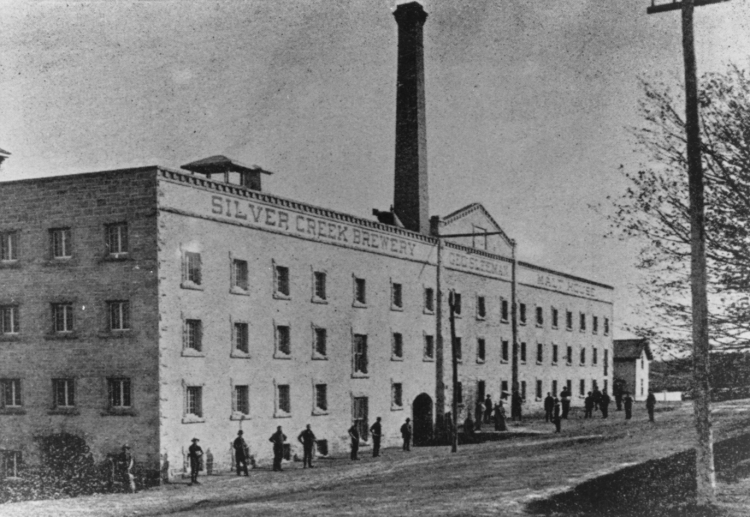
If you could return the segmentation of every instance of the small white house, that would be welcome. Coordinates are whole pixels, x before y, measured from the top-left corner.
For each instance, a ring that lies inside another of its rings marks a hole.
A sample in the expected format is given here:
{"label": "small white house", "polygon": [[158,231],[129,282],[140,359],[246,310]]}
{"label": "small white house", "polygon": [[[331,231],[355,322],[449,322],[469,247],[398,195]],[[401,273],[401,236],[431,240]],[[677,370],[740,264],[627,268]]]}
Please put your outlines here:
{"label": "small white house", "polygon": [[653,358],[647,339],[626,339],[614,340],[614,373],[615,383],[621,384],[624,390],[630,392],[636,401],[644,401],[648,395],[649,389],[649,365]]}

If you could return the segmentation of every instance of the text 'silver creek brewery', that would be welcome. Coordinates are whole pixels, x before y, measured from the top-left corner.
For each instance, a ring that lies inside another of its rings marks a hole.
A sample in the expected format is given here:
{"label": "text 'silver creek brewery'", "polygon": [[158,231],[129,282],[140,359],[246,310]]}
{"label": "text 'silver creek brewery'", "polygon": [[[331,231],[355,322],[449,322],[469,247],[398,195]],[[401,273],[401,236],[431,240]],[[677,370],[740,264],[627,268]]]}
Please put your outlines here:
{"label": "text 'silver creek brewery'", "polygon": [[[568,385],[576,400],[594,387],[609,388],[612,375],[612,287],[516,261],[513,242],[480,203],[470,205],[444,217],[429,216],[428,204],[422,28],[427,16],[419,2],[400,4],[395,11],[399,41],[394,206],[369,220],[263,192],[264,170],[218,155],[174,169],[156,166],[1,183],[0,188],[0,444],[5,459],[35,461],[34,436],[61,430],[82,435],[99,459],[129,442],[138,461],[167,477],[184,473],[189,440],[198,436],[213,470],[229,469],[233,463],[231,442],[241,428],[258,463],[269,462],[273,452],[267,438],[281,425],[290,437],[290,454],[301,453],[295,435],[310,423],[319,439],[318,453],[337,453],[348,446],[347,430],[354,422],[365,439],[376,417],[383,417],[384,445],[395,442],[405,417],[414,420],[414,443],[428,443],[439,435],[453,398],[448,292],[456,293],[460,420],[488,393],[495,402],[503,391],[511,393],[514,358],[526,410],[541,407],[543,397]],[[514,353],[512,285],[517,284],[517,347]]]}

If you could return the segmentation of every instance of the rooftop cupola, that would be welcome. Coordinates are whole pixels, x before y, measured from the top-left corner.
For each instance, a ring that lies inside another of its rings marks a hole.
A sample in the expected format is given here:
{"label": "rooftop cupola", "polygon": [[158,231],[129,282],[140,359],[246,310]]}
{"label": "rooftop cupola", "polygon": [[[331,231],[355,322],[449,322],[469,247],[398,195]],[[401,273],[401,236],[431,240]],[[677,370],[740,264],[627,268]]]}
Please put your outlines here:
{"label": "rooftop cupola", "polygon": [[263,173],[269,175],[273,173],[263,169],[256,165],[245,165],[235,160],[222,155],[216,155],[189,163],[180,167],[191,172],[205,175],[209,179],[235,185],[257,191],[261,191],[261,177]]}

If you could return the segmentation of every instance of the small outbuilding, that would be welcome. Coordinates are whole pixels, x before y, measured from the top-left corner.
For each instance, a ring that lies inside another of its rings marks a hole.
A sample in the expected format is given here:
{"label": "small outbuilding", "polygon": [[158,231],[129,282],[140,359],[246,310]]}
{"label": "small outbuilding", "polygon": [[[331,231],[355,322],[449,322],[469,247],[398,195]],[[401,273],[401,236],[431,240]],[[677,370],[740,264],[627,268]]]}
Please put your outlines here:
{"label": "small outbuilding", "polygon": [[618,388],[631,393],[636,401],[645,400],[648,395],[649,387],[649,364],[653,359],[648,340],[641,338],[634,339],[614,339],[614,385]]}

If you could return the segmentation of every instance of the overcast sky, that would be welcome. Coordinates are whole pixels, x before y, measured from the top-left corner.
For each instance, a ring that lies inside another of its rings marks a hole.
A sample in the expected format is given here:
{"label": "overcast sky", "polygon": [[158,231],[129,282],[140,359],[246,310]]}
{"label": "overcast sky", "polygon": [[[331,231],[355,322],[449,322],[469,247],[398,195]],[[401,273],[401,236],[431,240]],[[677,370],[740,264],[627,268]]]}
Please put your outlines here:
{"label": "overcast sky", "polygon": [[[155,164],[174,167],[218,153],[276,172],[263,187],[276,194],[370,218],[372,208],[386,209],[392,204],[395,130],[396,24],[391,14],[395,0],[102,1],[98,2],[2,0],[0,22],[0,147],[13,153],[0,174],[0,181]],[[588,207],[626,188],[617,167],[636,168],[640,160],[624,128],[638,123],[639,76],[660,79],[682,88],[680,12],[646,15],[647,0],[433,0],[426,3],[425,52],[430,213],[443,215],[475,201],[484,204],[509,235],[518,240],[520,259],[613,285],[617,290],[615,322],[628,321],[635,274],[632,245],[602,239],[608,225]],[[750,65],[750,0],[732,0],[728,3],[696,8],[696,47],[700,72],[724,70],[728,62]]]}

